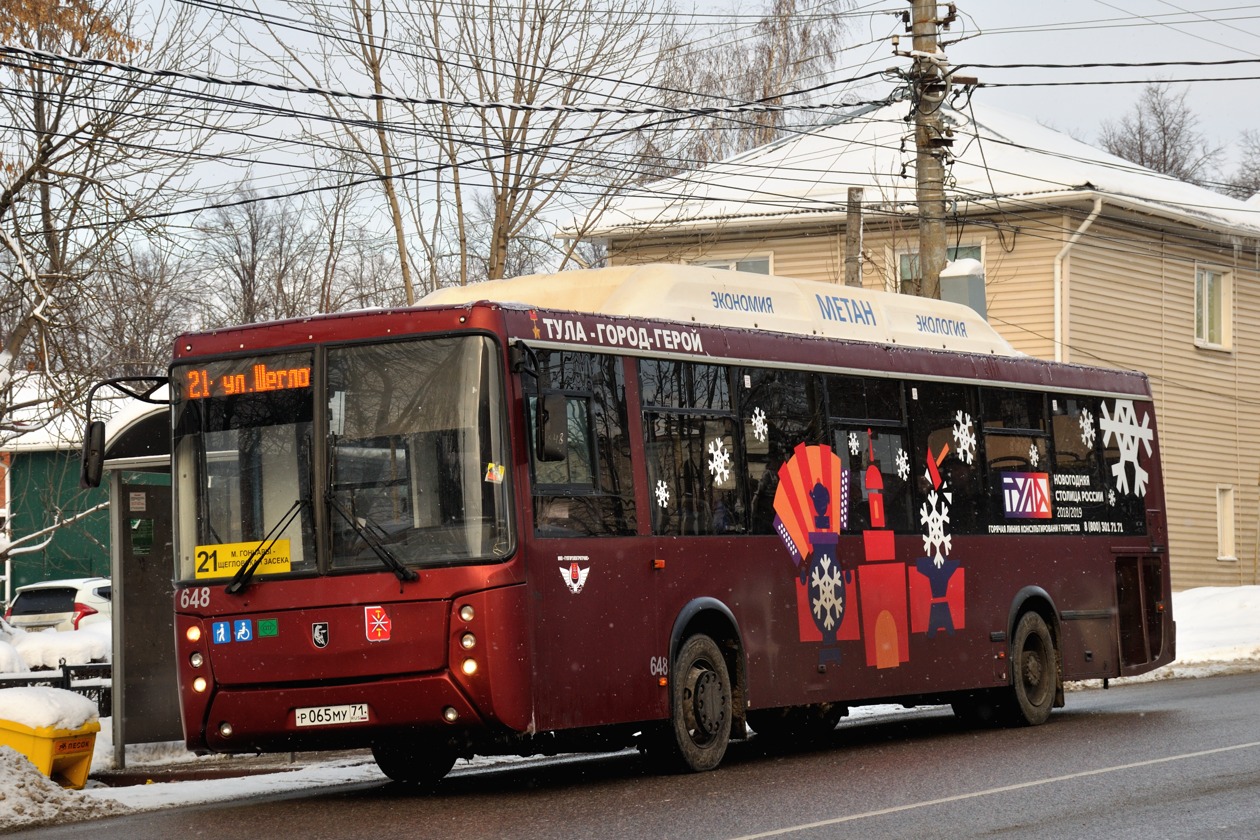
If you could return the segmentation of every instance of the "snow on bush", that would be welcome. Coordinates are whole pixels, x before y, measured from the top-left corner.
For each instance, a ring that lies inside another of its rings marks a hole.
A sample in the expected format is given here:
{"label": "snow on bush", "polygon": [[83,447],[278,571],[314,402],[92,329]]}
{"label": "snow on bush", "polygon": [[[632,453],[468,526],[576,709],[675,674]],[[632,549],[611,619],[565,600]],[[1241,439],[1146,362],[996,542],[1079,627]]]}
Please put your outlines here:
{"label": "snow on bush", "polygon": [[57,668],[63,658],[68,665],[84,664],[110,660],[112,651],[112,636],[88,629],[73,631],[58,631],[51,629],[38,632],[27,632],[14,627],[10,642],[29,669]]}
{"label": "snow on bush", "polygon": [[30,671],[25,661],[9,641],[0,639],[0,674],[20,674]]}

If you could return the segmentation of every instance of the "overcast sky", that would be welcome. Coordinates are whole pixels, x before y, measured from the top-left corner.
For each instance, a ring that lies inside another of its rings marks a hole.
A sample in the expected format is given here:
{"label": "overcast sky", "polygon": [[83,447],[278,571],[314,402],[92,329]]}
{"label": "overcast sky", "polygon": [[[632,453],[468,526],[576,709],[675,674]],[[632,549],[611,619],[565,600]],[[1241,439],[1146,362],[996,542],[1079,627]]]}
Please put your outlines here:
{"label": "overcast sky", "polygon": [[[983,33],[946,48],[951,64],[1006,64],[1177,61],[1215,61],[1231,59],[1260,59],[1260,5],[1226,0],[956,0],[961,21],[950,28],[947,38]],[[1201,132],[1214,144],[1232,145],[1244,129],[1260,129],[1260,117],[1254,104],[1260,97],[1260,63],[1212,67],[1174,67],[1131,69],[1098,68],[1077,70],[974,70],[982,82],[1144,80],[1250,76],[1252,80],[1176,83],[1175,90],[1188,90],[1187,104],[1199,115]],[[977,91],[976,100],[1029,116],[1088,142],[1096,140],[1102,120],[1117,121],[1140,96],[1142,84],[1007,88]]]}

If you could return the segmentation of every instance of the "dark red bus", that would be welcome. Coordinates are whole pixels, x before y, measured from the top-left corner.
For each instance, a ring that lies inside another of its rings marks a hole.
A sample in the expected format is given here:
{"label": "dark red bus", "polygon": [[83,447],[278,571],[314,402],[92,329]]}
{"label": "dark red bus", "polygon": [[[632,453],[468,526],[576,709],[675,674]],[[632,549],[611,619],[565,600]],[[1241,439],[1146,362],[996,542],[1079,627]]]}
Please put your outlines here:
{"label": "dark red bus", "polygon": [[181,336],[171,371],[178,671],[187,746],[225,753],[369,747],[388,776],[413,783],[439,779],[459,756],[638,746],[685,770],[716,768],[732,737],[793,738],[831,728],[854,705],[943,703],[965,718],[1039,725],[1063,699],[1063,681],[1136,675],[1173,661],[1174,645],[1163,492],[1151,391],[1141,373],[1051,363],[1015,353],[970,309],[936,301],[706,268],[642,266],[521,278],[436,293],[414,308],[330,315]]}

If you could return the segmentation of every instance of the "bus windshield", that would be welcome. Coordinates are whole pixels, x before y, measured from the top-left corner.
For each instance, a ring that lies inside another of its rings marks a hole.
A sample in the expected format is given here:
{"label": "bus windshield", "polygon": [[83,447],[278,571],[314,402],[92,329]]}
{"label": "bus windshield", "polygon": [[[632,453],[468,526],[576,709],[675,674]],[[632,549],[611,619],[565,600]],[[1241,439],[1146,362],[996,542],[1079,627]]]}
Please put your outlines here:
{"label": "bus windshield", "polygon": [[[260,559],[258,576],[441,565],[503,559],[511,548],[502,383],[493,343],[489,338],[462,336],[327,348],[323,351],[244,357],[176,367],[172,381],[177,383],[174,434],[177,510],[177,577],[182,580],[231,578],[245,563]],[[316,400],[317,383],[324,383],[324,398]],[[316,527],[324,527],[325,539],[316,538]],[[322,459],[328,466],[317,473],[315,464]]]}

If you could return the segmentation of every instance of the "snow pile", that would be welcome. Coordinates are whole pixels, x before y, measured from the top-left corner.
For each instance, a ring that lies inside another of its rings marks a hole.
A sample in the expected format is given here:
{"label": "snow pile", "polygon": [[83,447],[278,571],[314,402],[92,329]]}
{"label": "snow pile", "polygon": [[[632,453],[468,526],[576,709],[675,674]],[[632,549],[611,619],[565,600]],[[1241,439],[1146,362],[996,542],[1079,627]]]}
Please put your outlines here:
{"label": "snow pile", "polygon": [[1178,628],[1177,648],[1178,662],[1182,664],[1233,662],[1260,659],[1260,586],[1204,587],[1174,594],[1174,616]]}
{"label": "snow pile", "polygon": [[51,727],[57,729],[77,730],[89,722],[96,722],[99,718],[96,702],[82,695],[65,689],[43,686],[0,689],[0,720],[9,721],[33,728]]}
{"label": "snow pile", "polygon": [[[195,763],[204,766],[213,762],[229,760],[229,756],[222,754],[199,755],[187,749],[183,741],[162,742],[126,745],[126,767],[130,770],[147,767],[165,767]],[[111,717],[105,717],[100,720],[101,730],[97,735],[90,774],[94,775],[116,769],[115,750],[113,736],[113,721]]]}
{"label": "snow pile", "polygon": [[16,674],[25,673],[29,671],[25,661],[14,646],[7,640],[0,638],[0,674]]}
{"label": "snow pile", "polygon": [[[26,632],[18,628],[12,628],[11,644],[28,668],[57,668],[63,659],[70,665],[111,660],[112,642],[110,626],[106,623],[75,631],[58,631],[51,629],[38,632]],[[91,628],[101,626],[99,631]],[[0,669],[5,672],[10,669]]]}
{"label": "snow pile", "polygon": [[80,792],[65,789],[41,773],[26,757],[7,746],[0,746],[0,830],[8,830],[18,827],[62,822],[68,817],[75,820],[99,818],[129,812],[132,808],[116,800],[92,798]]}

